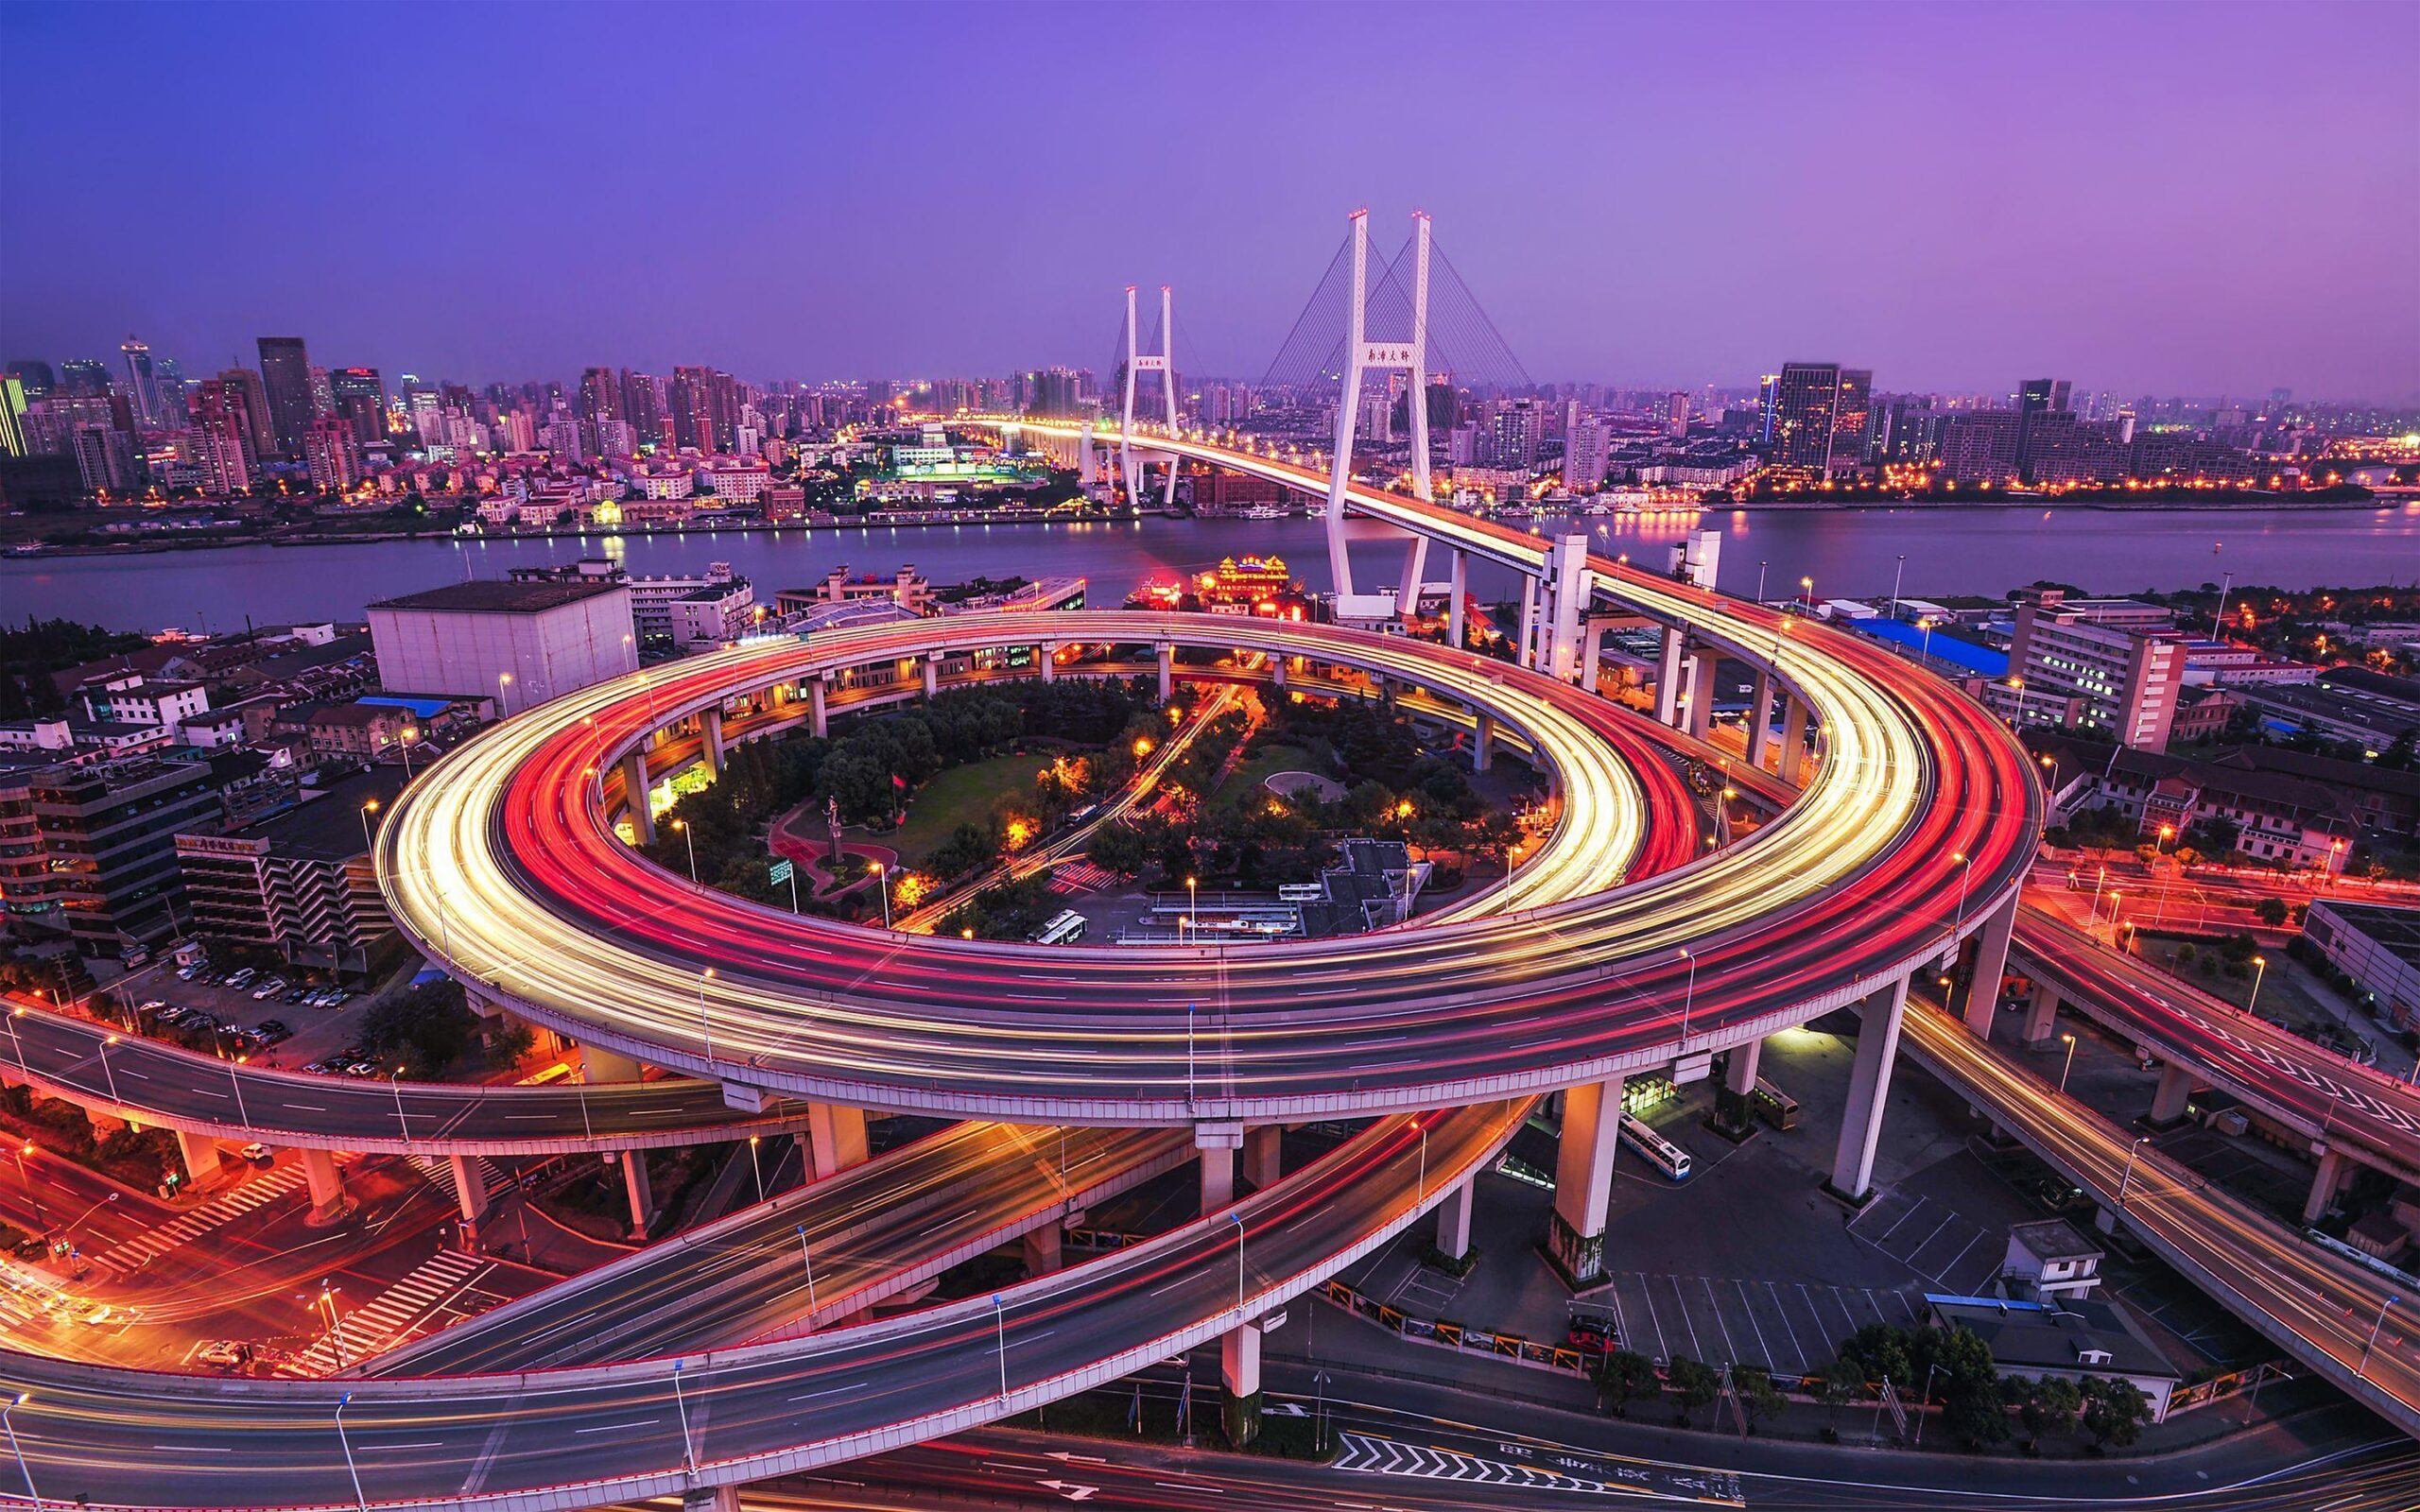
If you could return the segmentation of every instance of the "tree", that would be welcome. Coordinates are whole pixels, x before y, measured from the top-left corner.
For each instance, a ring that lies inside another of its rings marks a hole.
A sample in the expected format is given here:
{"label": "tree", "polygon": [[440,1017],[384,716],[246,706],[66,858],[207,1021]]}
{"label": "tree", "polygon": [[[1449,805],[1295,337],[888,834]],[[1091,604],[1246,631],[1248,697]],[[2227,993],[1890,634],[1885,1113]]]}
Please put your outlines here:
{"label": "tree", "polygon": [[1140,830],[1122,822],[1103,826],[1093,834],[1087,846],[1087,860],[1093,865],[1122,876],[1135,876],[1149,864],[1152,851],[1151,842]]}
{"label": "tree", "polygon": [[2272,896],[2266,896],[2259,899],[2253,907],[2256,917],[2272,927],[2281,927],[2286,923],[2290,914],[2289,906],[2284,900]]}
{"label": "tree", "polygon": [[2014,1378],[2008,1384],[2022,1388],[2017,1398],[2020,1418],[2029,1433],[2038,1437],[2066,1433],[2073,1427],[2083,1398],[2075,1383],[2063,1377],[2044,1376],[2029,1383]]}
{"label": "tree", "polygon": [[1694,1411],[1714,1401],[1720,1390],[1720,1376],[1711,1366],[1682,1356],[1675,1356],[1668,1368],[1668,1380],[1674,1393],[1681,1423],[1687,1425]]}
{"label": "tree", "polygon": [[1860,1386],[1887,1379],[1903,1388],[1910,1384],[1919,1370],[1913,1352],[1914,1337],[1907,1331],[1884,1323],[1868,1324],[1839,1344],[1839,1362],[1856,1371]]}
{"label": "tree", "polygon": [[2095,1446],[2129,1447],[2138,1439],[2142,1421],[2148,1413],[2148,1402],[2139,1389],[2130,1381],[2119,1378],[2095,1378],[2083,1383],[2082,1418],[2085,1429],[2092,1435]]}
{"label": "tree", "polygon": [[1652,1362],[1645,1355],[1633,1350],[1614,1349],[1601,1356],[1595,1370],[1595,1381],[1599,1389],[1599,1400],[1618,1417],[1626,1417],[1630,1401],[1655,1395],[1660,1389]]}
{"label": "tree", "polygon": [[1773,1384],[1770,1369],[1757,1366],[1737,1366],[1732,1372],[1733,1384],[1744,1415],[1752,1432],[1761,1418],[1780,1415],[1787,1407],[1789,1399]]}
{"label": "tree", "polygon": [[1802,1380],[1802,1389],[1825,1410],[1827,1424],[1835,1415],[1838,1408],[1857,1399],[1863,1389],[1864,1380],[1856,1366],[1840,1360],[1836,1360],[1808,1372]]}

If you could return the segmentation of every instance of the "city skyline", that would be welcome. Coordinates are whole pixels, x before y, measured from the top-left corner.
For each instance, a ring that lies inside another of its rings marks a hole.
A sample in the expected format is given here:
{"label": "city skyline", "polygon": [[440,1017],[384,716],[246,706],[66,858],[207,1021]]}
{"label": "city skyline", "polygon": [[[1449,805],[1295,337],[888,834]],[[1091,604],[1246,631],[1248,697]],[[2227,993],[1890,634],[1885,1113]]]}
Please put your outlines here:
{"label": "city skyline", "polygon": [[[1124,283],[1177,286],[1183,369],[1254,379],[1317,280],[1344,211],[1368,202],[1382,247],[1418,204],[1538,380],[1743,388],[1789,359],[1870,369],[1878,391],[1998,392],[2024,371],[2072,373],[2080,389],[2400,404],[2420,393],[2420,318],[2395,267],[2420,176],[2409,99],[2388,80],[2395,41],[2308,63],[2270,46],[2273,10],[1927,11],[1915,26],[1858,9],[1489,12],[1494,27],[1444,11],[1388,36],[1318,9],[1245,28],[1151,12],[1113,15],[752,10],[737,15],[762,45],[706,56],[617,10],[572,37],[504,9],[436,96],[348,74],[392,12],[183,14],[14,8],[8,18],[9,199],[54,208],[0,229],[0,355],[107,356],[130,331],[194,374],[242,364],[262,333],[301,332],[326,359],[484,384],[703,362],[757,379],[982,374],[1061,364],[1106,370]],[[269,191],[202,198],[164,236],[146,198],[103,191],[161,115],[84,109],[105,67],[113,92],[217,117],[225,172]],[[1416,77],[1452,59],[1472,76],[1550,27],[1569,43],[1538,51],[1535,81],[1413,129],[1314,103],[1340,50],[1359,78]],[[719,135],[653,120],[648,79],[723,78]],[[1060,60],[1090,47],[1101,77],[1165,79],[1154,115],[1119,112]],[[808,90],[783,72],[806,48],[894,60],[896,67],[817,72]],[[629,127],[604,154],[579,148],[599,80]],[[1130,214],[1072,191],[1077,167],[1140,190]],[[2342,18],[2364,35],[2413,30],[2411,10],[2352,8]],[[224,66],[266,60],[280,88],[228,94]],[[1657,60],[1614,91],[1586,68],[1598,58]],[[2258,184],[2325,212],[2258,213]],[[985,155],[1024,124],[1049,150]],[[1943,66],[1943,57],[1994,57],[1990,70]]]}

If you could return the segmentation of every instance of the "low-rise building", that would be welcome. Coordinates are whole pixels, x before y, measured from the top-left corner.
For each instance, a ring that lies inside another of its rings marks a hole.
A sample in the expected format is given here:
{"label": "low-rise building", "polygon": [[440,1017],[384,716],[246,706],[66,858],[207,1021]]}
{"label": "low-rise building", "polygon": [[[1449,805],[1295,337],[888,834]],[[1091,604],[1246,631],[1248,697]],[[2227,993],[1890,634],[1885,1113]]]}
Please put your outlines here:
{"label": "low-rise building", "polygon": [[2358,988],[2368,994],[2380,1020],[2399,1030],[2420,1029],[2420,908],[2395,907],[2320,898],[2310,903],[2303,930],[2306,944],[2353,979]]}
{"label": "low-rise building", "polygon": [[2099,1265],[2106,1252],[2065,1220],[2050,1219],[2014,1226],[2009,1231],[2001,1279],[2016,1296],[2037,1299],[2053,1299],[2086,1297],[2100,1284]]}
{"label": "low-rise building", "polygon": [[822,581],[811,587],[778,590],[775,595],[775,613],[785,617],[810,612],[826,606],[888,597],[913,615],[931,613],[933,593],[931,583],[910,564],[905,564],[888,578],[868,575],[853,577],[847,565],[835,567]]}
{"label": "low-rise building", "polygon": [[567,581],[473,580],[374,603],[368,611],[381,685],[397,693],[492,698],[505,715],[638,668],[631,590],[618,582],[576,579]]}
{"label": "low-rise building", "polygon": [[728,644],[752,629],[763,618],[748,578],[733,577],[719,582],[701,585],[671,600],[667,608],[670,639],[678,649],[688,651]]}
{"label": "low-rise building", "polygon": [[2184,1378],[2121,1309],[2109,1301],[2071,1297],[2051,1302],[1930,1296],[1926,1298],[1932,1321],[1942,1328],[1965,1327],[1991,1349],[1996,1374],[2002,1379],[2053,1376],[2074,1381],[2122,1379],[2130,1382],[2147,1398],[2151,1421],[2165,1421],[2170,1398]]}
{"label": "low-rise building", "polygon": [[370,952],[393,927],[372,863],[370,840],[403,783],[401,770],[389,769],[347,779],[275,815],[223,833],[205,831],[177,835],[174,843],[195,936],[275,950],[296,964],[354,974],[368,971]]}

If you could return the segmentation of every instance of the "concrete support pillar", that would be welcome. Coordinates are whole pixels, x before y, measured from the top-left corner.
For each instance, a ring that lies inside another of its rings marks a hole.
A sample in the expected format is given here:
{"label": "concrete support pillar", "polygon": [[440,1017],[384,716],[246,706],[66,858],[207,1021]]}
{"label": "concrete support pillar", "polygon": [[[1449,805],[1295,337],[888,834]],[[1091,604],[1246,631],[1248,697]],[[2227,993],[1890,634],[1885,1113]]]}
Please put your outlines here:
{"label": "concrete support pillar", "polygon": [[920,658],[922,683],[924,696],[928,698],[932,697],[938,693],[938,657],[927,655]]}
{"label": "concrete support pillar", "polygon": [[1408,619],[1416,614],[1421,591],[1424,583],[1429,541],[1426,536],[1416,534],[1411,536],[1398,593],[1397,607],[1399,613]]}
{"label": "concrete support pillar", "polygon": [[1055,655],[1059,648],[1056,644],[1045,643],[1038,649],[1037,656],[1041,679],[1046,683],[1053,682],[1057,679]]}
{"label": "concrete support pillar", "polygon": [[1165,705],[1172,697],[1173,677],[1173,646],[1168,644],[1161,644],[1155,648],[1156,654],[1159,702]]}
{"label": "concrete support pillar", "polygon": [[717,778],[722,773],[724,749],[722,711],[717,707],[702,711],[700,716],[702,759],[708,772]]}
{"label": "concrete support pillar", "polygon": [[644,1150],[623,1150],[619,1155],[631,1220],[631,1234],[633,1239],[644,1240],[656,1212]]}
{"label": "concrete support pillar", "polygon": [[2055,1029],[2057,1013],[2062,1002],[2060,994],[2046,983],[2037,981],[2034,986],[2023,1030],[2023,1040],[2030,1045],[2038,1045],[2050,1039]]}
{"label": "concrete support pillar", "polygon": [[1283,1125],[1272,1124],[1247,1128],[1242,1148],[1243,1177],[1255,1191],[1265,1190],[1278,1181],[1281,1176]]}
{"label": "concrete support pillar", "polygon": [[1702,740],[1707,738],[1710,732],[1712,707],[1715,695],[1716,672],[1720,660],[1719,653],[1707,648],[1694,652],[1690,659],[1688,714],[1688,733]]}
{"label": "concrete support pillar", "polygon": [[1463,647],[1465,638],[1466,560],[1464,552],[1458,548],[1450,552],[1450,599],[1447,620],[1448,644],[1457,649]]}
{"label": "concrete support pillar", "polygon": [[1436,1246],[1441,1253],[1451,1259],[1460,1260],[1469,1253],[1476,1177],[1471,1177],[1452,1189],[1437,1209]]}
{"label": "concrete support pillar", "polygon": [[1057,1271],[1063,1265],[1063,1230],[1055,1221],[1022,1237],[1023,1262],[1029,1277],[1037,1277]]}
{"label": "concrete support pillar", "polygon": [[2154,1125],[2171,1124],[2184,1116],[2194,1087],[2189,1070],[2172,1060],[2162,1067],[2150,1116]]}
{"label": "concrete support pillar", "polygon": [[1207,1216],[1234,1203],[1236,1155],[1244,1141],[1244,1128],[1240,1123],[1196,1125],[1196,1141],[1200,1155],[1200,1213]]}
{"label": "concrete support pillar", "polygon": [[740,1487],[735,1485],[692,1487],[684,1490],[682,1497],[682,1512],[742,1512]]}
{"label": "concrete support pillar", "polygon": [[1771,711],[1774,682],[1771,670],[1759,670],[1756,674],[1751,712],[1747,727],[1747,754],[1750,764],[1761,769],[1765,767],[1771,731]]}
{"label": "concrete support pillar", "polygon": [[487,1215],[490,1205],[483,1177],[471,1157],[453,1153],[448,1160],[466,1234]]}
{"label": "concrete support pillar", "polygon": [[1908,980],[1903,977],[1867,996],[1860,1006],[1860,1023],[1848,1101],[1844,1112],[1829,1187],[1835,1194],[1852,1202],[1862,1203],[1868,1194],[1907,999]]}
{"label": "concrete support pillar", "polygon": [[1679,627],[1667,626],[1661,631],[1655,699],[1655,718],[1666,725],[1677,726],[1680,716],[1680,691],[1681,670],[1685,641],[1685,633]]}
{"label": "concrete support pillar", "polygon": [[1523,577],[1523,592],[1519,635],[1516,644],[1515,664],[1526,668],[1534,665],[1535,641],[1539,624],[1538,607],[1539,578],[1525,574]]}
{"label": "concrete support pillar", "polygon": [[1725,1090],[1743,1098],[1753,1093],[1758,1077],[1762,1040],[1756,1040],[1732,1048],[1729,1053],[1724,1080]]}
{"label": "concrete support pillar", "polygon": [[1260,1361],[1262,1334],[1257,1327],[1246,1323],[1229,1331],[1221,1338],[1220,1366],[1224,1401],[1224,1427],[1231,1443],[1240,1448],[1257,1437],[1262,1406]]}
{"label": "concrete support pillar", "polygon": [[1549,1220],[1548,1255],[1572,1283],[1593,1282],[1604,1275],[1603,1241],[1613,1180],[1623,1086],[1621,1077],[1599,1083],[1587,1083],[1566,1089],[1558,1147],[1554,1206]]}
{"label": "concrete support pillar", "polygon": [[810,733],[816,738],[828,738],[828,719],[826,706],[827,682],[819,675],[805,683],[809,704]]}
{"label": "concrete support pillar", "polygon": [[1808,713],[1807,705],[1785,692],[1784,698],[1783,738],[1778,774],[1784,781],[1794,785],[1800,782],[1806,749],[1806,740]]}
{"label": "concrete support pillar", "polygon": [[625,800],[634,833],[640,844],[651,844],[657,835],[651,809],[644,747],[626,753],[622,763]]}
{"label": "concrete support pillar", "polygon": [[865,1114],[861,1108],[836,1104],[819,1103],[809,1105],[809,1152],[813,1179],[819,1180],[865,1161],[869,1154]]}
{"label": "concrete support pillar", "polygon": [[590,1084],[637,1081],[643,1079],[641,1063],[632,1057],[589,1042],[579,1047],[584,1081]]}
{"label": "concrete support pillar", "polygon": [[2018,897],[2014,893],[1988,918],[1977,936],[1977,953],[1973,974],[1969,982],[1967,1002],[1962,1017],[1968,1028],[1979,1037],[1988,1040],[1998,999],[2018,907]]}
{"label": "concrete support pillar", "polygon": [[316,1224],[329,1222],[341,1215],[347,1206],[341,1175],[335,1161],[334,1152],[325,1149],[306,1148],[301,1155],[312,1205],[308,1220]]}
{"label": "concrete support pillar", "polygon": [[216,1141],[207,1136],[178,1130],[176,1136],[179,1149],[188,1180],[196,1188],[215,1178],[221,1171],[221,1161]]}
{"label": "concrete support pillar", "polygon": [[2335,1148],[2325,1148],[2320,1154],[2318,1169],[2303,1211],[2303,1220],[2307,1225],[2317,1223],[2332,1205],[2344,1177],[2344,1159]]}
{"label": "concrete support pillar", "polygon": [[1477,716],[1474,734],[1473,768],[1475,772],[1485,772],[1491,769],[1496,725],[1495,717],[1482,712]]}

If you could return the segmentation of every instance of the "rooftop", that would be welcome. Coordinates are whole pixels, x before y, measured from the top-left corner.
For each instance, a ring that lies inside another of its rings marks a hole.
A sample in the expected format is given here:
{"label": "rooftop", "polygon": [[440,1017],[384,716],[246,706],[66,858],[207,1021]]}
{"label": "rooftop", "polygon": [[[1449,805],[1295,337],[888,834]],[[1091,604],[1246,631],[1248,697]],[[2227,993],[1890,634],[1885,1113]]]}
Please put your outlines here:
{"label": "rooftop", "polygon": [[343,862],[366,850],[362,824],[364,804],[375,800],[380,812],[372,816],[372,831],[405,783],[401,769],[383,767],[347,778],[303,798],[302,802],[233,832],[231,837],[267,841],[274,853],[295,859]]}
{"label": "rooftop", "polygon": [[2333,898],[2318,899],[2316,906],[2322,906],[2376,942],[2383,950],[2410,965],[2420,969],[2420,908],[2348,902]]}
{"label": "rooftop", "polygon": [[614,591],[616,584],[578,581],[515,581],[482,579],[453,584],[370,604],[371,610],[430,610],[458,612],[538,613],[570,605]]}

